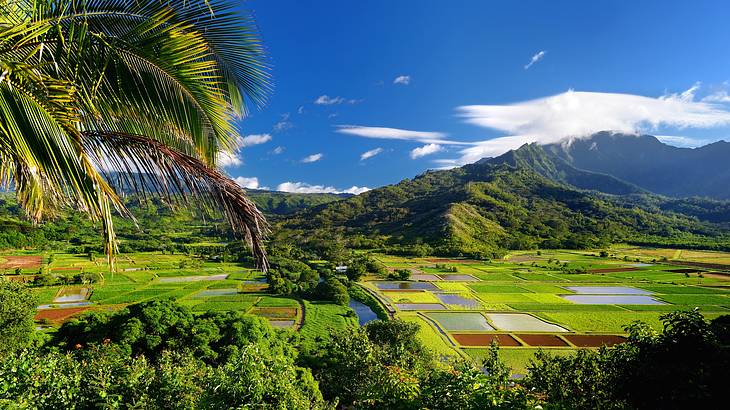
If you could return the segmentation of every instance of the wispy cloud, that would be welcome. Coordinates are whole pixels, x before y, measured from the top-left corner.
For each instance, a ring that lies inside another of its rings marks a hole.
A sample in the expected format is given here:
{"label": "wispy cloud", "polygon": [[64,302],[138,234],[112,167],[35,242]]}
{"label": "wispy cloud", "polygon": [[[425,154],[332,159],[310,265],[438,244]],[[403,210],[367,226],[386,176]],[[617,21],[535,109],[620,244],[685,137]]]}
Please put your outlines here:
{"label": "wispy cloud", "polygon": [[393,80],[393,84],[405,85],[409,85],[411,81],[411,79],[410,75],[400,75]]}
{"label": "wispy cloud", "polygon": [[327,95],[320,95],[315,101],[314,99],[314,104],[319,105],[337,105],[345,103],[350,104],[356,104],[362,101],[361,100],[355,99],[349,99],[342,97],[338,96],[334,97],[330,97]]}
{"label": "wispy cloud", "polygon": [[313,154],[306,157],[301,160],[302,163],[313,163],[319,161],[323,158],[324,154],[320,153],[315,153],[317,154]]}
{"label": "wispy cloud", "polygon": [[259,181],[257,177],[246,177],[240,176],[233,179],[238,185],[244,188],[249,189],[254,189],[267,190],[270,188],[260,186]]}
{"label": "wispy cloud", "polygon": [[443,147],[440,145],[431,143],[433,144],[428,144],[411,150],[410,155],[411,159],[416,159],[425,156],[433,154],[443,150]]}
{"label": "wispy cloud", "polygon": [[662,142],[673,146],[687,148],[694,148],[706,145],[712,141],[701,139],[697,139],[689,137],[683,136],[657,135],[655,137]]}
{"label": "wispy cloud", "polygon": [[379,147],[365,152],[360,155],[360,160],[363,161],[373,157],[383,152],[382,148]]}
{"label": "wispy cloud", "polygon": [[271,152],[276,155],[282,154],[285,150],[285,147],[281,146],[278,146],[271,151]]}
{"label": "wispy cloud", "polygon": [[424,143],[464,145],[469,143],[455,141],[451,141],[444,138],[448,135],[442,132],[424,131],[417,131],[384,127],[376,127],[353,125],[338,125],[336,131],[337,133],[352,135],[360,137],[378,139],[406,140]]}
{"label": "wispy cloud", "polygon": [[370,188],[366,187],[353,186],[344,190],[340,190],[332,186],[316,185],[300,182],[285,182],[278,185],[276,189],[278,191],[294,193],[331,193],[340,194],[345,193],[357,195],[370,190]]}
{"label": "wispy cloud", "polygon": [[284,113],[286,114],[282,114],[280,120],[272,127],[274,132],[281,132],[286,131],[294,127],[293,123],[289,121],[290,117],[290,113]]}
{"label": "wispy cloud", "polygon": [[539,52],[532,56],[530,62],[524,66],[524,69],[527,70],[535,64],[540,61],[544,58],[547,52],[544,50],[539,51]]}

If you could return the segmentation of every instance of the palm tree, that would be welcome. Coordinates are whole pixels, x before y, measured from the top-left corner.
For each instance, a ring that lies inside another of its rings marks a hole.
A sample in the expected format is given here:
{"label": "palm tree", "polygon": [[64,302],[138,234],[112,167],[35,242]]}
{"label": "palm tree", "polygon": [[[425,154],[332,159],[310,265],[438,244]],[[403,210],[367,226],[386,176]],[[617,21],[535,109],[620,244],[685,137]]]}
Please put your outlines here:
{"label": "palm tree", "polygon": [[202,204],[204,209],[222,211],[235,232],[248,243],[261,269],[268,267],[263,244],[268,228],[264,218],[240,187],[215,168],[218,153],[234,150],[239,137],[233,120],[245,116],[248,107],[262,105],[270,88],[265,54],[252,17],[236,12],[226,0],[0,0],[0,185],[13,188],[28,215],[36,222],[67,206],[81,210],[101,225],[110,265],[117,248],[111,215],[114,211],[131,218],[116,192],[122,186],[134,188],[138,194],[159,193],[172,205]]}

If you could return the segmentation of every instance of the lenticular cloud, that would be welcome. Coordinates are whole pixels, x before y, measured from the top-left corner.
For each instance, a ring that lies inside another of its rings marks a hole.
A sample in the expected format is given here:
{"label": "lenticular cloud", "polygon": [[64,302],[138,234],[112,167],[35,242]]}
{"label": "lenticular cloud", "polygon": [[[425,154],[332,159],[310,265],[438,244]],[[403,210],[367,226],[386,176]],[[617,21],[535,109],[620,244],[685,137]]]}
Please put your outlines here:
{"label": "lenticular cloud", "polygon": [[674,94],[657,98],[626,94],[586,92],[570,91],[552,96],[509,105],[473,105],[458,107],[459,114],[471,124],[502,131],[511,135],[521,135],[530,136],[544,143],[554,142],[566,137],[580,137],[607,130],[629,133],[636,133],[650,131],[662,126],[682,128],[709,128],[730,124],[730,114],[723,106],[706,102],[693,102],[693,93]]}

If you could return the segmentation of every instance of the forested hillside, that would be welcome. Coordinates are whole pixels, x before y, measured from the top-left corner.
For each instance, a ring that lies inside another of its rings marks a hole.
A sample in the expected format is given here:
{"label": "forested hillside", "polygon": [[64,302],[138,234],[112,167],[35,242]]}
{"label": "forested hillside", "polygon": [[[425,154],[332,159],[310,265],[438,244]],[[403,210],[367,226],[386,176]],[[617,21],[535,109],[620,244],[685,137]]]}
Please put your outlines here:
{"label": "forested hillside", "polygon": [[[728,203],[699,200],[673,200],[641,193],[641,189],[605,175],[581,172],[564,163],[558,167],[544,156],[524,155],[525,150],[536,151],[528,146],[509,156],[445,171],[431,171],[391,186],[380,188],[340,202],[314,208],[289,219],[282,227],[296,234],[315,229],[345,236],[367,237],[388,247],[442,254],[499,255],[508,249],[601,247],[613,242],[625,241],[658,244],[678,244],[725,248],[729,242],[724,223],[728,221]],[[620,196],[579,189],[567,183],[577,180],[590,180],[631,194]],[[539,171],[557,177],[553,181],[534,171],[536,161],[546,159]]]}

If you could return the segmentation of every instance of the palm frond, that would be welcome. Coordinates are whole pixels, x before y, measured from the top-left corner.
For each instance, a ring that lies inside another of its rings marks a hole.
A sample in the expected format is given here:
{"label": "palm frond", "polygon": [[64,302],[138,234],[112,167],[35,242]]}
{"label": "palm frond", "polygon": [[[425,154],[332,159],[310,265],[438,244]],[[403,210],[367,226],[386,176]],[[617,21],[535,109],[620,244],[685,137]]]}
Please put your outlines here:
{"label": "palm frond", "polygon": [[246,241],[253,253],[259,268],[266,270],[268,266],[266,254],[262,246],[269,232],[269,227],[263,215],[251,200],[247,198],[243,189],[219,171],[208,166],[194,157],[181,153],[145,136],[116,133],[100,132],[85,132],[84,137],[85,149],[92,161],[96,162],[109,181],[118,187],[130,187],[138,193],[143,195],[150,191],[162,194],[169,203],[182,205],[189,207],[194,204],[199,205],[210,211],[220,211],[226,218],[235,234]]}

